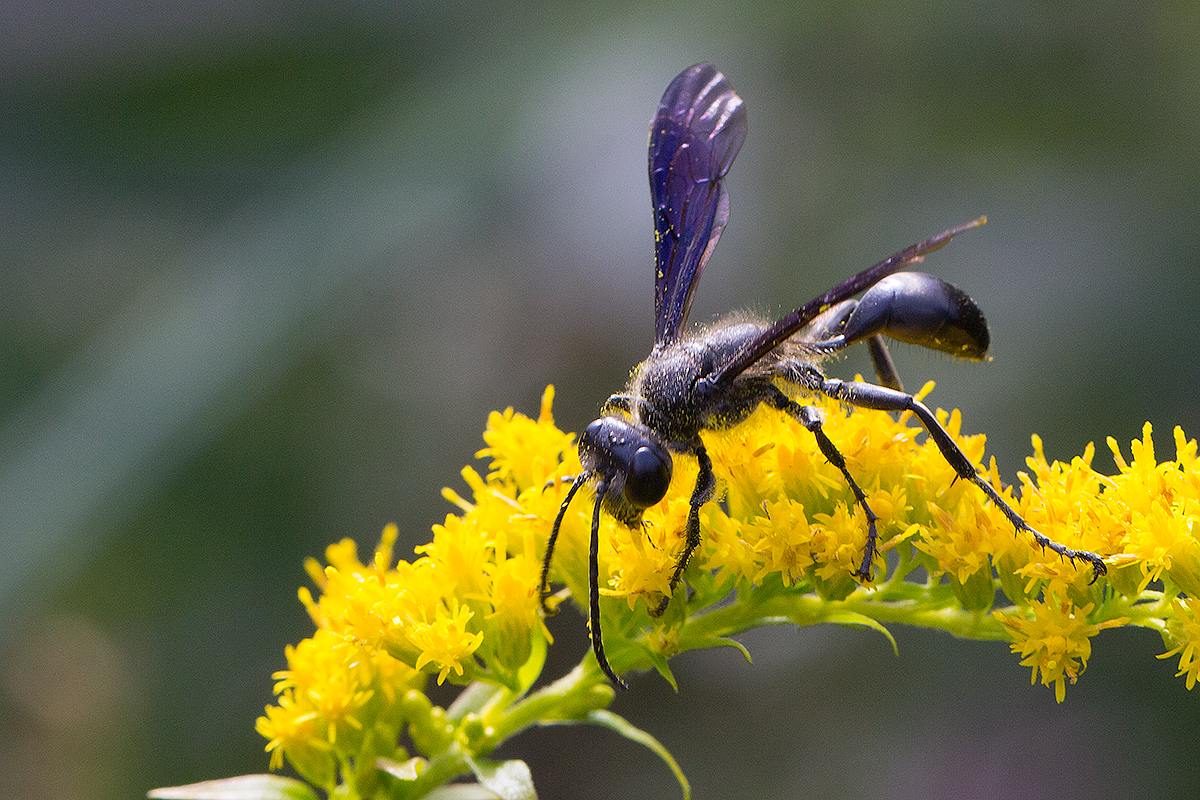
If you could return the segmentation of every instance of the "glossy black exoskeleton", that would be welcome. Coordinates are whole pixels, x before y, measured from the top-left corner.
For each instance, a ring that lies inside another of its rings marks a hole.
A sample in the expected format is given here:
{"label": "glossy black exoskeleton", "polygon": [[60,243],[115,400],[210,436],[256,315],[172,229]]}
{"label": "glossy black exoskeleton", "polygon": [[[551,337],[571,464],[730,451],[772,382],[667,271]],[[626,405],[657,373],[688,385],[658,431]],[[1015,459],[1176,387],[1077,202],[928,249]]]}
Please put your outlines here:
{"label": "glossy black exoskeleton", "polygon": [[[997,505],[1016,528],[1063,557],[1088,562],[1097,578],[1107,570],[1098,554],[1066,548],[1033,529],[985,480],[928,408],[903,389],[884,343],[884,336],[970,359],[983,360],[989,347],[989,331],[981,310],[967,294],[933,275],[903,271],[962,232],[986,222],[983,216],[911,246],[854,276],[771,325],[739,318],[722,321],[687,335],[683,332],[696,283],[729,217],[729,203],[723,180],[746,136],[745,106],[721,73],[708,64],[698,64],[678,75],[666,90],[652,124],[649,146],[649,173],[655,223],[655,344],[649,356],[636,368],[626,392],[609,397],[599,418],[588,425],[578,440],[582,472],[574,478],[553,525],[543,562],[540,591],[544,607],[548,592],[548,573],[558,533],[569,504],[583,484],[592,483],[596,494],[591,527],[589,575],[589,627],[594,653],[604,673],[619,686],[625,686],[605,658],[600,625],[597,553],[601,507],[626,526],[638,527],[644,510],[664,498],[672,477],[672,452],[696,457],[700,469],[691,496],[683,549],[678,555],[669,584],[673,594],[700,539],[699,509],[713,497],[716,480],[700,431],[733,427],[763,403],[793,416],[813,434],[823,455],[842,472],[867,522],[863,557],[854,574],[869,582],[876,550],[877,518],[838,450],[824,433],[820,409],[794,401],[780,386],[790,386],[802,393],[824,395],[857,407],[915,414],[960,478],[973,482]],[[860,341],[866,341],[880,384],[827,378],[818,367],[822,359]],[[671,598],[668,594],[651,613],[662,614]]]}

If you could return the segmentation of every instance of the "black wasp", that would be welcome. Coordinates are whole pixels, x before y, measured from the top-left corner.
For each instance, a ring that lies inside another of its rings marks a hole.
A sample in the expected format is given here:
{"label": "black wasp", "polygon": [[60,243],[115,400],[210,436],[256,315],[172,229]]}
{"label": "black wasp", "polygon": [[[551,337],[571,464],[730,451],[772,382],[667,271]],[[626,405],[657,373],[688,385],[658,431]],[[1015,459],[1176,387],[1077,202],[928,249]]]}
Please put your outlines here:
{"label": "black wasp", "polygon": [[[679,74],[666,89],[653,120],[649,143],[649,175],[655,226],[655,344],[649,356],[635,370],[626,392],[611,396],[579,438],[579,457],[584,470],[575,477],[555,519],[543,562],[540,591],[544,607],[548,592],[548,573],[558,532],[569,504],[583,484],[593,483],[596,497],[591,521],[589,623],[591,641],[599,666],[616,685],[625,686],[604,657],[600,623],[597,554],[601,507],[626,526],[640,526],[643,511],[663,499],[672,478],[672,452],[695,456],[700,468],[691,497],[683,547],[669,580],[672,595],[700,538],[699,509],[713,497],[716,480],[699,431],[733,427],[763,403],[793,416],[813,434],[824,456],[842,472],[867,520],[866,542],[856,577],[869,582],[876,549],[877,519],[840,453],[824,432],[818,408],[794,401],[780,386],[788,385],[804,393],[825,395],[856,407],[915,414],[960,477],[976,484],[1019,529],[1062,557],[1089,562],[1097,578],[1107,570],[1098,554],[1066,548],[1030,527],[982,477],[928,408],[902,389],[882,336],[975,360],[984,358],[990,342],[987,324],[978,306],[964,292],[932,275],[903,271],[959,234],[984,222],[983,216],[904,249],[847,280],[769,326],[735,317],[686,334],[684,328],[697,281],[730,215],[724,179],[747,134],[744,103],[714,66],[700,63]],[[817,366],[823,358],[865,339],[881,385],[826,377]],[[670,594],[651,613],[661,615],[670,599]]]}

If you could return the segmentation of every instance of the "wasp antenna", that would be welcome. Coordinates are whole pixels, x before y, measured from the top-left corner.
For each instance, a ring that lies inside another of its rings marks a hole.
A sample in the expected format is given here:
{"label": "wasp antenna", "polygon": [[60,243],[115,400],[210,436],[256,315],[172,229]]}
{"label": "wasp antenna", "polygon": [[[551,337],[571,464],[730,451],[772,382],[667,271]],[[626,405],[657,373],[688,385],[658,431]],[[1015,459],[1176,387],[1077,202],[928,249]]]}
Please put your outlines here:
{"label": "wasp antenna", "polygon": [[539,586],[539,598],[542,609],[545,614],[553,613],[548,607],[546,602],[550,594],[549,585],[549,571],[558,534],[567,509],[579,488],[591,477],[591,472],[585,471],[576,476],[572,480],[572,484],[561,506],[553,524],[551,533],[547,541],[546,550],[543,558]]}

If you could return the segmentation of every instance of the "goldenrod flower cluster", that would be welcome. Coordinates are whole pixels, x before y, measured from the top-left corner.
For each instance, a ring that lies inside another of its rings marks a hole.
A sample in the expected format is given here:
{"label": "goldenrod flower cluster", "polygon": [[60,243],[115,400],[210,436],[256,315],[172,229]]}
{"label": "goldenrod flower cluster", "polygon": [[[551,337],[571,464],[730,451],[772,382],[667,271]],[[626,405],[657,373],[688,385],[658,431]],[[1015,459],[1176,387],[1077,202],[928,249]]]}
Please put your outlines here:
{"label": "goldenrod flower cluster", "polygon": [[[1200,674],[1200,545],[1195,528],[1200,511],[1197,444],[1175,429],[1175,460],[1156,461],[1149,424],[1127,459],[1110,438],[1118,472],[1108,476],[1093,469],[1094,446],[1067,464],[1047,462],[1037,437],[1018,493],[1002,487],[993,461],[983,473],[1031,525],[1060,543],[1104,555],[1110,574],[1093,583],[1091,569],[1043,551],[951,468],[914,420],[824,403],[827,429],[880,518],[878,571],[869,585],[852,578],[865,544],[865,520],[841,474],[822,457],[810,433],[785,414],[764,408],[730,431],[703,435],[718,475],[720,500],[701,509],[703,540],[663,618],[648,616],[664,594],[681,541],[696,466],[678,457],[670,492],[633,531],[602,515],[599,562],[604,642],[616,671],[654,669],[673,682],[668,659],[683,650],[737,644],[729,636],[762,624],[830,622],[870,626],[886,633],[883,623],[898,622],[942,629],[961,637],[1004,640],[1059,701],[1087,666],[1094,636],[1102,629],[1130,624],[1158,630],[1191,690]],[[575,671],[535,690],[549,640],[537,599],[541,554],[567,487],[562,479],[580,469],[572,438],[554,427],[549,388],[537,420],[509,410],[490,416],[485,437],[486,474],[463,470],[471,498],[445,493],[458,508],[408,560],[392,557],[396,528],[387,529],[372,559],[363,564],[348,540],[328,548],[325,567],[308,565],[320,594],[300,593],[318,629],[312,637],[287,650],[288,668],[276,675],[278,700],[257,723],[275,768],[286,759],[306,781],[336,797],[418,797],[460,774],[472,773],[486,787],[531,781],[522,762],[488,762],[487,757],[500,742],[528,725],[580,719],[607,725],[654,748],[680,773],[654,740],[605,710],[614,695],[589,652]],[[580,502],[565,517],[550,577],[563,596],[585,605],[591,502]],[[984,436],[961,436],[958,411],[938,416],[975,463],[984,463]],[[429,681],[465,686],[455,702],[443,710],[424,691]]]}

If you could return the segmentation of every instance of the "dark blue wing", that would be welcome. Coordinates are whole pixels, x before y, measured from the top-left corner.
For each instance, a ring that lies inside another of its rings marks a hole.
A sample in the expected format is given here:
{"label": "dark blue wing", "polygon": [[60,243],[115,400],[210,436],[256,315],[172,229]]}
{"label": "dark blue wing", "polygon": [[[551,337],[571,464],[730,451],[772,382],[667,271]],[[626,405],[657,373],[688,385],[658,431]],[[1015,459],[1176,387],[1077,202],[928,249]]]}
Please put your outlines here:
{"label": "dark blue wing", "polygon": [[885,277],[922,261],[924,256],[943,247],[956,235],[986,223],[986,216],[982,216],[970,222],[957,226],[904,249],[848,279],[779,320],[745,345],[735,356],[720,365],[703,380],[710,386],[729,386],[743,372],[800,330],[825,310],[873,286]]}
{"label": "dark blue wing", "polygon": [[741,98],[733,91],[724,75],[708,64],[698,64],[679,74],[666,89],[652,124],[649,143],[649,176],[654,214],[656,262],[655,286],[656,346],[677,339],[686,321],[697,281],[729,217],[729,202],[723,181],[746,135],[746,112]]}

